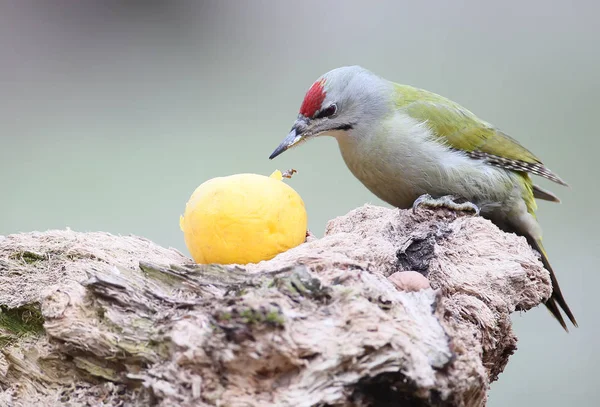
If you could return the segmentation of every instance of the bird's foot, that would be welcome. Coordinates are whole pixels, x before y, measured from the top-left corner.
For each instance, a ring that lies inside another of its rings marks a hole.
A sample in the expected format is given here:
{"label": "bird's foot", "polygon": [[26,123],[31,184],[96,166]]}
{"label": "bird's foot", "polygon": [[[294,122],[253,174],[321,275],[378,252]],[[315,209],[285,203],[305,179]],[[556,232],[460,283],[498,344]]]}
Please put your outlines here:
{"label": "bird's foot", "polygon": [[456,211],[472,212],[477,216],[480,212],[480,208],[474,204],[468,201],[463,198],[459,198],[451,195],[446,195],[438,198],[434,198],[428,194],[424,194],[415,200],[412,207],[414,213],[416,213],[417,209],[422,206],[433,208],[437,208],[444,207]]}

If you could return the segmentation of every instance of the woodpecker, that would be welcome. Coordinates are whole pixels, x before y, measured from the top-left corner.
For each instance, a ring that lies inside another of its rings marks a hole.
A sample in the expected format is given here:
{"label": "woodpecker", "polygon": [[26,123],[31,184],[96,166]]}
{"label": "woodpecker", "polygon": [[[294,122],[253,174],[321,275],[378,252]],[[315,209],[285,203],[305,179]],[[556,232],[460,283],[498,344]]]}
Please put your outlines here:
{"label": "woodpecker", "polygon": [[501,229],[525,237],[530,245],[540,253],[543,265],[550,273],[553,291],[544,304],[565,330],[568,329],[560,309],[564,312],[573,325],[577,326],[576,320],[565,300],[542,243],[542,232],[535,215],[537,207],[535,198],[560,203],[557,196],[533,183],[530,175],[536,175],[566,186],[565,182],[543,164],[541,160],[511,137],[458,104],[440,95],[421,89],[389,81],[359,66],[346,66],[329,71],[316,80],[306,93],[290,133],[268,158],[273,159],[285,151],[317,136],[332,136],[337,140],[342,157],[352,174],[380,199],[395,207],[416,210],[419,206],[446,207],[456,210],[472,211],[490,220]]}

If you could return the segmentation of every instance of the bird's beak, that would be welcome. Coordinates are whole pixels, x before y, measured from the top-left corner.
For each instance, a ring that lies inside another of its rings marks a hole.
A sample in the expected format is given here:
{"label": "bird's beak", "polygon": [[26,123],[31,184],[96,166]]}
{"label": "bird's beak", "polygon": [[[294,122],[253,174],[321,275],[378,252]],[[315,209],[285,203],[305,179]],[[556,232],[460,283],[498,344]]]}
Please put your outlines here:
{"label": "bird's beak", "polygon": [[273,152],[268,159],[272,159],[283,153],[283,152],[296,145],[307,138],[307,134],[305,130],[307,126],[305,122],[298,120],[294,125],[289,133],[286,137],[281,143]]}

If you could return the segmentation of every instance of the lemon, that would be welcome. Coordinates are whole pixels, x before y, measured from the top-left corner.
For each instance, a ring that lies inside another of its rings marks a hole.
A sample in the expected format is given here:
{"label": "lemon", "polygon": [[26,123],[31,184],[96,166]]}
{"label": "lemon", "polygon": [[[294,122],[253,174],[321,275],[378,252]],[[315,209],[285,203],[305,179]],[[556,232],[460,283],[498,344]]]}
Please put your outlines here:
{"label": "lemon", "polygon": [[180,227],[183,232],[186,245],[196,263],[239,264],[255,263],[273,258],[278,254],[305,242],[307,227],[307,215],[304,202],[296,191],[282,181],[282,172],[276,171],[269,177],[256,174],[239,174],[223,177],[214,178],[203,183],[194,191],[186,205],[184,215],[180,217]]}

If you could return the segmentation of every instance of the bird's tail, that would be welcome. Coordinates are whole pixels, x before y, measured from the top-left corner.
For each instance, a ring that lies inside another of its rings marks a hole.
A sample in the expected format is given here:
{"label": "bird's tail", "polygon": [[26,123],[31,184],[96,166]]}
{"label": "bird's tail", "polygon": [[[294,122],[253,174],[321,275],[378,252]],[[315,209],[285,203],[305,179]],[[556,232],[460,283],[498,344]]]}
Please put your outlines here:
{"label": "bird's tail", "polygon": [[561,313],[560,309],[562,309],[574,326],[577,327],[578,325],[574,316],[566,302],[563,295],[553,270],[548,260],[548,257],[540,239],[536,239],[532,237],[528,236],[527,239],[531,246],[541,254],[542,262],[545,268],[549,271],[553,290],[551,295],[545,304],[550,312],[558,321],[564,329],[568,332],[568,329]]}

